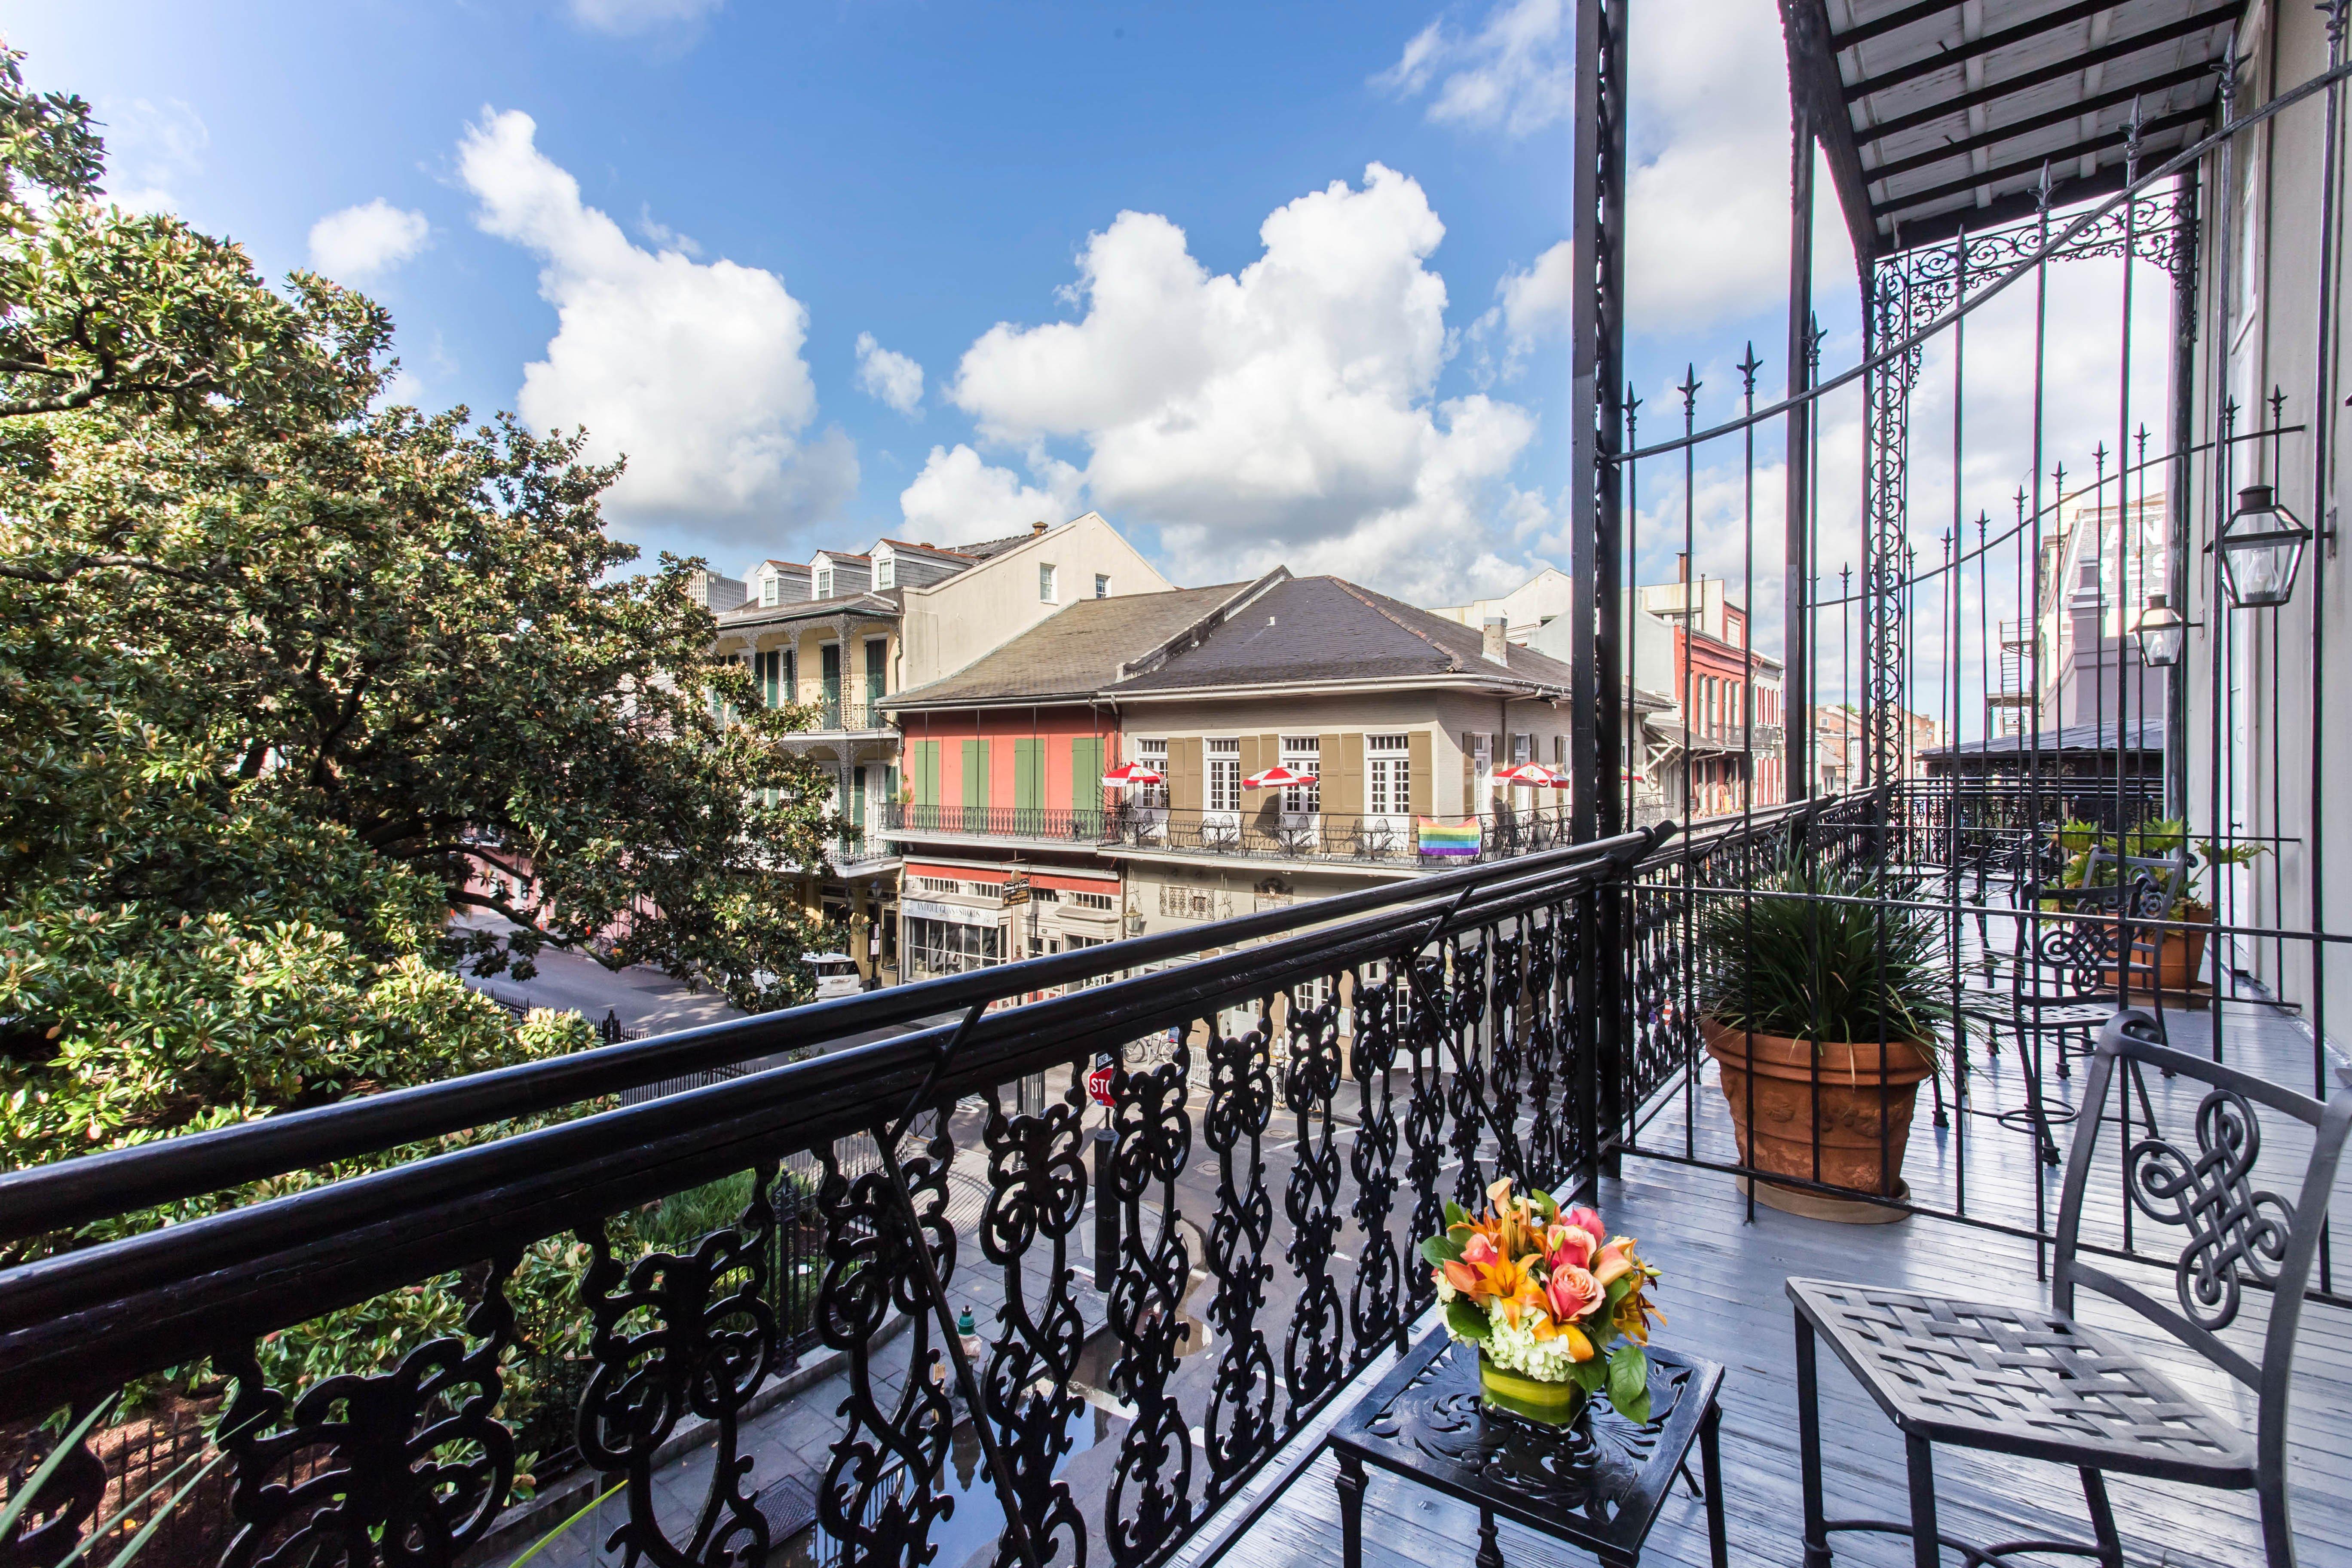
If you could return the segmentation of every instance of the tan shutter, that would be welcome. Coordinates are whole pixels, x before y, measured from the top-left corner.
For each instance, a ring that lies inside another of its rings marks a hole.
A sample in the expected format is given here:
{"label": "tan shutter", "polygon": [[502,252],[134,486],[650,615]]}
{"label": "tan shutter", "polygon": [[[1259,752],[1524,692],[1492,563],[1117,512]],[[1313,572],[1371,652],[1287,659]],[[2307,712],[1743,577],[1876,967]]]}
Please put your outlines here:
{"label": "tan shutter", "polygon": [[1320,737],[1323,810],[1328,815],[1351,816],[1361,814],[1364,801],[1364,736],[1360,732],[1325,733]]}
{"label": "tan shutter", "polygon": [[1196,811],[1202,808],[1203,796],[1202,741],[1195,738],[1172,738],[1169,741],[1168,784],[1170,805],[1172,810]]}
{"label": "tan shutter", "polygon": [[1409,793],[1410,809],[1414,815],[1426,816],[1434,815],[1433,794],[1433,748],[1432,731],[1416,729],[1408,734],[1408,758],[1410,766]]}
{"label": "tan shutter", "polygon": [[1238,738],[1239,762],[1238,771],[1241,777],[1245,779],[1271,765],[1275,758],[1270,754],[1262,755],[1261,736],[1244,734]]}
{"label": "tan shutter", "polygon": [[1459,809],[1465,815],[1476,812],[1475,750],[1476,733],[1472,731],[1463,731],[1461,737],[1462,761],[1462,792]]}

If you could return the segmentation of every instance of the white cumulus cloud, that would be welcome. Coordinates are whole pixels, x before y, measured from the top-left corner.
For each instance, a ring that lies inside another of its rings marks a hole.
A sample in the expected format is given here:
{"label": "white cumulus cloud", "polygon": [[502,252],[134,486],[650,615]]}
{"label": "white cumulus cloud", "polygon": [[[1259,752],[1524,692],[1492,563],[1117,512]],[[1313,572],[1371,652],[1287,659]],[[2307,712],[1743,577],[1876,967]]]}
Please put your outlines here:
{"label": "white cumulus cloud", "polygon": [[[1784,298],[1789,161],[1788,113],[1779,15],[1773,0],[1684,0],[1670,12],[1637,19],[1631,42],[1627,248],[1627,321],[1634,332],[1698,329],[1770,306]],[[1435,21],[1408,41],[1397,63],[1373,81],[1408,99],[1425,97],[1430,120],[1518,137],[1566,120],[1573,106],[1570,13],[1561,0],[1497,0],[1476,30],[1458,36]],[[1567,252],[1561,246],[1518,276],[1521,299],[1503,300],[1513,349],[1561,323],[1547,304],[1562,297],[1551,286],[1567,281]]]}
{"label": "white cumulus cloud", "polygon": [[924,468],[899,497],[904,517],[916,537],[972,542],[1023,531],[1035,521],[1058,522],[1078,512],[1083,479],[1076,468],[1046,456],[1040,447],[1030,453],[1033,484],[1010,469],[987,463],[970,445],[958,444],[952,449],[933,446]]}
{"label": "white cumulus cloud", "polygon": [[593,30],[621,37],[634,36],[661,27],[694,24],[720,7],[724,0],[571,0],[569,10],[575,22]]}
{"label": "white cumulus cloud", "polygon": [[312,268],[345,282],[358,281],[400,265],[421,251],[429,237],[430,226],[423,213],[400,209],[379,198],[325,216],[312,226],[308,239]]}
{"label": "white cumulus cloud", "polygon": [[1520,137],[1566,119],[1572,106],[1572,64],[1569,53],[1569,16],[1563,0],[1500,0],[1475,32],[1457,37],[1434,21],[1409,41],[1396,64],[1372,79],[1374,85],[1410,98],[1428,94],[1427,117],[1432,121],[1500,131]]}
{"label": "white cumulus cloud", "polygon": [[856,344],[858,384],[862,390],[901,414],[912,416],[919,409],[923,393],[924,373],[920,364],[910,357],[882,348],[871,332],[860,332]]}
{"label": "white cumulus cloud", "polygon": [[486,111],[459,143],[459,177],[479,201],[478,226],[541,257],[541,294],[557,309],[560,326],[542,360],[527,366],[517,406],[534,426],[588,428],[591,455],[603,461],[625,454],[629,468],[606,499],[609,509],[622,521],[678,523],[713,538],[730,522],[740,538],[761,537],[828,513],[855,489],[858,470],[854,447],[837,429],[809,438],[818,403],[803,352],[808,313],[773,273],[722,259],[702,264],[674,249],[654,254],[632,243],[609,216],[583,203],[576,180],[534,147],[535,124],[526,113]]}
{"label": "white cumulus cloud", "polygon": [[1444,281],[1425,265],[1445,231],[1417,182],[1375,163],[1358,189],[1339,181],[1276,209],[1260,227],[1264,255],[1235,274],[1212,274],[1191,255],[1183,230],[1162,216],[1126,211],[1088,240],[1070,297],[1084,307],[1079,319],[1029,327],[1000,322],[967,351],[948,395],[977,420],[985,444],[1074,443],[1085,447],[1084,484],[1095,506],[1157,526],[1181,580],[1227,580],[1281,560],[1302,571],[1338,571],[1410,595],[1455,593],[1479,541],[1504,519],[1523,516],[1526,500],[1506,479],[1536,432],[1528,410],[1481,395],[1439,401],[1433,392],[1448,351]]}

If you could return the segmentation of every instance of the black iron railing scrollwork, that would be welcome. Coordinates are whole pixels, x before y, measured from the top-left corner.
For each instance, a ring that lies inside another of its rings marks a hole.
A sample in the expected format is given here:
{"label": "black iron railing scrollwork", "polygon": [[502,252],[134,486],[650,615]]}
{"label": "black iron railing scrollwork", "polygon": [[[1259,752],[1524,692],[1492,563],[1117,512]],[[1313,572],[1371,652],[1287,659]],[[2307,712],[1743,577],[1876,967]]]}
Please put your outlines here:
{"label": "black iron railing scrollwork", "polygon": [[[835,1425],[810,1489],[825,1560],[919,1563],[960,1517],[1005,1521],[998,1558],[1129,1567],[1160,1563],[1429,1304],[1413,1244],[1498,1173],[1570,1192],[1591,1182],[1603,1138],[1585,1040],[1612,1037],[1576,957],[1580,922],[1658,851],[1656,831],[1486,863],[1213,924],[644,1040],[0,1177],[0,1427],[21,1478],[62,1427],[49,1415],[142,1388],[226,1447],[225,1530],[185,1561],[435,1567],[511,1539],[526,1461],[558,1481],[549,1450],[521,1451],[513,1412],[562,1333],[587,1369],[572,1393],[535,1383],[539,1401],[564,1399],[578,1464],[622,1485],[606,1551],[670,1568],[751,1563],[770,1548],[773,1476],[750,1426],[763,1392],[800,1354],[836,1354],[820,1415]],[[402,1354],[272,1373],[257,1352],[306,1324],[424,1289],[464,1310]],[[121,1500],[76,1457],[0,1548],[0,1562],[51,1568]],[[84,1247],[79,1228],[364,1156],[383,1168]],[[724,1190],[736,1217],[698,1236],[656,1236],[648,1218],[676,1195]],[[1086,1076],[1102,1056],[1111,1061],[1108,1172],[1089,1173]],[[1076,1252],[1115,1209],[1116,1250],[1091,1255],[1099,1294],[1081,1283]],[[975,1353],[947,1333],[947,1300],[982,1303]],[[953,1500],[962,1445],[977,1434],[991,1460]],[[694,1433],[713,1461],[677,1470],[672,1446]],[[1072,1453],[1089,1417],[1108,1425],[1082,1467]],[[460,1133],[437,1154],[392,1156]],[[875,1140],[907,1108],[904,1136]]]}

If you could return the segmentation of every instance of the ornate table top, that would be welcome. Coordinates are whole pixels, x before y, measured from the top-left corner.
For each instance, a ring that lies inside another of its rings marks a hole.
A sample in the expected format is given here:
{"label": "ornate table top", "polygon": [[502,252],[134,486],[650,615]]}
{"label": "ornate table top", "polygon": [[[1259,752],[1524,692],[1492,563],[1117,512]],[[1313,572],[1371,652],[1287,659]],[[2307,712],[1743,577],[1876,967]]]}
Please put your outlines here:
{"label": "ornate table top", "polygon": [[1638,1552],[1720,1386],[1722,1367],[1656,1346],[1650,1346],[1652,1422],[1637,1426],[1596,1398],[1570,1427],[1554,1427],[1483,1408],[1475,1349],[1451,1344],[1441,1329],[1433,1331],[1334,1429],[1331,1442],[1372,1464],[1605,1557],[1628,1558]]}

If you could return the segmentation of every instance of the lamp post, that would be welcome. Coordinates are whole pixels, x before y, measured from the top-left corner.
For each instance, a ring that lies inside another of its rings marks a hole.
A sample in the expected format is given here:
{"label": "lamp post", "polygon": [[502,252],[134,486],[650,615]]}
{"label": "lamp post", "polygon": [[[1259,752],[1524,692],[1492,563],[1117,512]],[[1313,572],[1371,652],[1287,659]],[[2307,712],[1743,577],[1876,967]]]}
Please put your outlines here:
{"label": "lamp post", "polygon": [[2179,611],[2170,606],[2166,594],[2150,594],[2147,605],[2134,630],[2138,642],[2143,665],[2152,668],[2168,668],[2177,664],[2181,657],[2187,624]]}
{"label": "lamp post", "polygon": [[2277,501],[2270,485],[2255,484],[2241,489],[2239,503],[2217,542],[2225,588],[2233,606],[2241,608],[2276,607],[2291,599],[2303,552],[2312,531]]}

